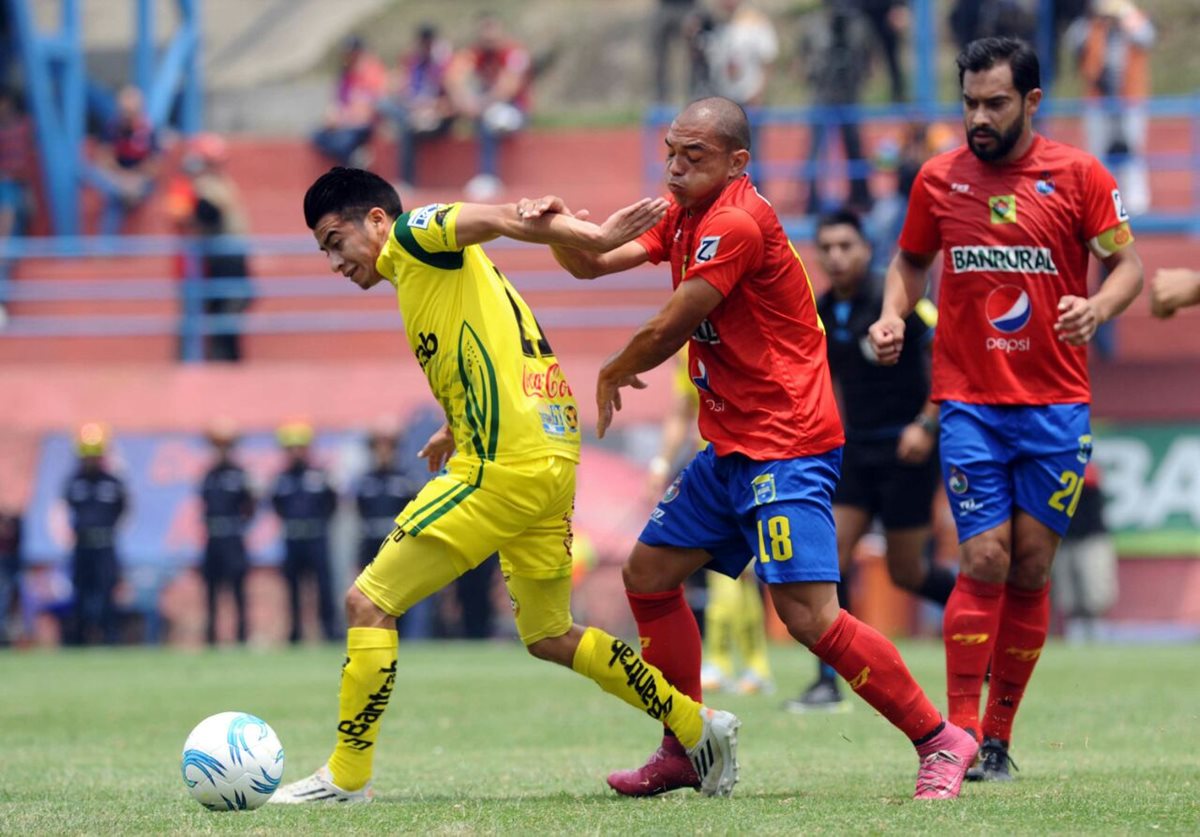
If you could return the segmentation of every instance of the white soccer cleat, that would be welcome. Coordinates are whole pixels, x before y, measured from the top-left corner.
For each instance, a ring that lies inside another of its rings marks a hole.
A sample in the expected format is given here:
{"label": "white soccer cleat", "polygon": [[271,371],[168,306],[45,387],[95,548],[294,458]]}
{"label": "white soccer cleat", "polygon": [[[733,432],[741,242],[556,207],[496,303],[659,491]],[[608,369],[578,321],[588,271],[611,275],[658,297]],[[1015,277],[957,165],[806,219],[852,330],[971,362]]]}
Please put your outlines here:
{"label": "white soccer cleat", "polygon": [[706,796],[729,797],[739,779],[739,766],[737,760],[737,730],[740,726],[740,720],[730,712],[703,707],[700,711],[703,719],[703,730],[699,743],[693,748],[688,749],[687,753],[701,782],[700,792]]}
{"label": "white soccer cleat", "polygon": [[361,789],[354,791],[343,790],[333,783],[328,766],[322,766],[317,772],[306,778],[280,787],[268,800],[269,804],[336,803],[368,803],[374,800],[374,793],[370,781]]}

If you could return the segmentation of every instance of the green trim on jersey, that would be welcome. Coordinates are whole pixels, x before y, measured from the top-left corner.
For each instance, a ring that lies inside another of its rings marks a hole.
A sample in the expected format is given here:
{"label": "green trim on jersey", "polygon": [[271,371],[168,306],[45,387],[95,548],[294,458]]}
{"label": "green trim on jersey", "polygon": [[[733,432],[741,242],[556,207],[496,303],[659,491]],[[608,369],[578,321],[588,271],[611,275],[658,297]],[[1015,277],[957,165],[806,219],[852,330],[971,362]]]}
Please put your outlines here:
{"label": "green trim on jersey", "polygon": [[[494,461],[498,447],[500,420],[500,403],[498,383],[494,365],[491,358],[479,337],[469,323],[463,322],[458,349],[459,376],[465,392],[465,403],[464,416],[471,430],[475,452],[481,461]],[[469,377],[465,364],[465,350],[469,342],[478,351],[484,375],[483,390]],[[486,437],[486,450],[483,444]]]}
{"label": "green trim on jersey", "polygon": [[431,253],[424,249],[413,235],[407,224],[409,213],[405,213],[398,218],[393,227],[393,235],[398,243],[412,256],[428,266],[445,270],[459,270],[463,268],[464,260],[462,251],[452,251]]}
{"label": "green trim on jersey", "polygon": [[458,485],[444,493],[415,513],[415,517],[428,509],[428,514],[418,522],[411,523],[414,518],[410,518],[410,526],[408,534],[414,536],[418,535],[427,527],[454,509],[465,499],[476,490],[476,486],[470,485]]}

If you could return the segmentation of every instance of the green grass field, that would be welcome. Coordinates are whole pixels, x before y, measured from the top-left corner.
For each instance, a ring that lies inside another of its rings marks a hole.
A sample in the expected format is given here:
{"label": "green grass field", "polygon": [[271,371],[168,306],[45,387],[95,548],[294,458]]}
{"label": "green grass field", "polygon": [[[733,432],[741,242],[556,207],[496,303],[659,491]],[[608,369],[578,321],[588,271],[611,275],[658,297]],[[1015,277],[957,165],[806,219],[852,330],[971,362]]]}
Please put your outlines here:
{"label": "green grass field", "polygon": [[[513,645],[443,645],[403,646],[397,688],[385,721],[376,764],[377,803],[372,806],[262,809],[255,812],[211,814],[187,797],[177,764],[186,733],[204,716],[230,708],[254,712],[271,722],[287,750],[285,782],[308,774],[327,756],[342,654],[336,647],[195,653],[148,650],[0,654],[0,834],[249,832],[257,834],[394,833],[738,833],[1085,832],[1132,833],[1200,831],[1200,669],[1196,647],[1049,647],[1018,722],[1013,754],[1022,771],[1013,785],[967,786],[959,802],[916,804],[910,798],[917,761],[906,741],[858,700],[850,714],[802,717],[778,711],[779,697],[731,697],[713,701],[742,715],[742,779],[732,800],[709,800],[687,791],[652,800],[618,800],[602,782],[607,770],[636,764],[658,739],[655,725],[576,675],[533,660]],[[941,648],[931,644],[906,644],[902,647],[919,679],[942,701]],[[812,661],[800,648],[775,650],[776,672],[786,690],[798,689],[812,674]]]}

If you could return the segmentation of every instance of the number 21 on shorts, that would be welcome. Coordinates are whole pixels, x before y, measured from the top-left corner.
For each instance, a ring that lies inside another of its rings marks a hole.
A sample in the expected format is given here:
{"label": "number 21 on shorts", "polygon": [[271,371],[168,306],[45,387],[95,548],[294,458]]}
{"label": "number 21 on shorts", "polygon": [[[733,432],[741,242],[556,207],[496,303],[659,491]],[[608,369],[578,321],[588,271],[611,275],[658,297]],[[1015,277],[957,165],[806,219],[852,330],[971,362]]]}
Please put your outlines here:
{"label": "number 21 on shorts", "polygon": [[765,523],[761,518],[757,520],[758,548],[758,558],[761,563],[772,561],[780,562],[790,560],[793,556],[794,552],[790,535],[790,521],[786,516],[778,515],[768,518]]}
{"label": "number 21 on shorts", "polygon": [[1049,506],[1057,511],[1065,513],[1069,518],[1073,518],[1079,502],[1084,482],[1082,476],[1069,470],[1062,472],[1059,479],[1062,489],[1053,493],[1048,502]]}

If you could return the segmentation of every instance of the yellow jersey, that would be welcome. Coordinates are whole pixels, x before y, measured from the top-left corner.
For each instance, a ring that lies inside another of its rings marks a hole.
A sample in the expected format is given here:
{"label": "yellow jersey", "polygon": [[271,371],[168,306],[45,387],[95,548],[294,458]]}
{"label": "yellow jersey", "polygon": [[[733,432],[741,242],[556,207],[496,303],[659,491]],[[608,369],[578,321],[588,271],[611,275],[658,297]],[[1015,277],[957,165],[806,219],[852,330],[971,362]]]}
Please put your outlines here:
{"label": "yellow jersey", "polygon": [[579,462],[580,437],[578,411],[569,385],[530,308],[478,244],[459,248],[455,228],[461,204],[430,204],[399,216],[377,261],[377,271],[394,285],[407,339],[447,417],[459,455],[478,465],[471,481],[480,485],[488,462],[516,463],[553,455]]}

